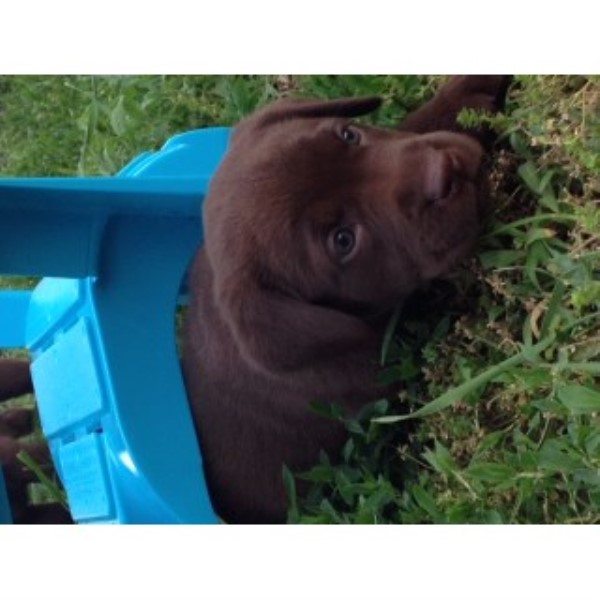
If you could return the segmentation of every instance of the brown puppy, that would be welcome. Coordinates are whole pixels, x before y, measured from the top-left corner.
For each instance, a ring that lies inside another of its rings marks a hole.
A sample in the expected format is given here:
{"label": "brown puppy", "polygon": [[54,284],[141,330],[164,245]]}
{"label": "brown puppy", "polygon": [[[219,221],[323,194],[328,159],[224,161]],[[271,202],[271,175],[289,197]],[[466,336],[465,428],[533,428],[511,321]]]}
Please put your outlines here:
{"label": "brown puppy", "polygon": [[200,437],[209,488],[216,511],[227,523],[277,523],[286,520],[286,504],[281,475],[283,463],[296,472],[315,464],[320,448],[334,455],[346,438],[341,427],[312,413],[308,403],[318,400],[336,403],[352,413],[382,393],[376,389],[377,353],[386,316],[399,301],[423,283],[448,271],[472,250],[479,230],[479,177],[482,149],[475,136],[486,142],[486,131],[467,136],[442,130],[459,130],[455,116],[464,106],[495,111],[501,107],[508,81],[505,77],[453,77],[432,101],[407,119],[400,132],[353,124],[350,119],[378,108],[378,98],[319,101],[280,101],[250,117],[236,128],[229,151],[212,182],[204,210],[205,245],[195,260],[191,276],[192,298],[186,324],[184,363],[185,378]]}

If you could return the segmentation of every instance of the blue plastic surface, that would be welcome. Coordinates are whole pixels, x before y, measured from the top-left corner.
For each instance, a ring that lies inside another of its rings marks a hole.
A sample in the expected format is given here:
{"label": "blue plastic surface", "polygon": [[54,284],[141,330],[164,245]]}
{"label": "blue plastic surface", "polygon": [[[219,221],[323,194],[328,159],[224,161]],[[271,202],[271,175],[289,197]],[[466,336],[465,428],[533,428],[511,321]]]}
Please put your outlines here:
{"label": "blue plastic surface", "polygon": [[[202,473],[201,458],[181,375],[175,341],[175,310],[187,266],[202,241],[201,207],[211,178],[227,148],[230,129],[214,128],[185,133],[171,138],[159,152],[139,155],[115,177],[0,179],[0,274],[37,275],[45,277],[33,292],[0,292],[0,347],[28,347],[33,358],[32,372],[43,430],[49,441],[54,463],[65,487],[74,519],[83,523],[216,523]],[[0,480],[0,523],[3,518],[2,484]]]}

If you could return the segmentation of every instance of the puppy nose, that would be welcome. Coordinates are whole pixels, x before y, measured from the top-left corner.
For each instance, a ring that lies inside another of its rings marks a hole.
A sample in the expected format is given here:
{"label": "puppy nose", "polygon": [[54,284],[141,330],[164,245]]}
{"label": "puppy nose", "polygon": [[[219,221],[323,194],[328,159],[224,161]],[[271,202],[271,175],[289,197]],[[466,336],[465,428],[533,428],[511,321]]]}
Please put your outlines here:
{"label": "puppy nose", "polygon": [[[452,165],[459,175],[468,179],[474,179],[479,170],[483,156],[483,147],[475,139],[463,134],[448,132],[435,132],[422,136],[422,140],[426,142],[430,148],[447,154],[451,161]],[[438,158],[433,164],[444,164],[445,159]]]}
{"label": "puppy nose", "polygon": [[444,199],[451,193],[454,180],[458,174],[455,168],[454,162],[448,151],[430,149],[426,158],[425,197],[431,201],[435,201]]}
{"label": "puppy nose", "polygon": [[462,180],[475,181],[479,172],[483,155],[483,148],[478,142],[465,135],[446,132],[438,132],[422,136],[422,141],[426,143],[425,158],[424,196],[428,202],[435,202],[447,198],[455,190],[455,185]]}

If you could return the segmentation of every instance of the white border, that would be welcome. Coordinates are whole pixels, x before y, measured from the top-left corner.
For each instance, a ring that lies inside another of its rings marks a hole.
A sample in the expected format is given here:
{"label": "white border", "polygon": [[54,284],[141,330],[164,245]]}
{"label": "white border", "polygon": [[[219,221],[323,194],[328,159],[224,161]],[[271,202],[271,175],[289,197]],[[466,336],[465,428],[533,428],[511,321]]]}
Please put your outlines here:
{"label": "white border", "polygon": [[8,600],[43,598],[50,600],[185,600],[189,599],[226,600],[370,600],[405,599],[416,600],[590,600],[598,598],[597,573],[597,550],[600,545],[599,527],[534,526],[283,526],[109,527],[5,527],[0,530],[0,595]]}
{"label": "white border", "polygon": [[[143,599],[278,600],[401,598],[416,600],[597,599],[597,556],[599,527],[388,527],[114,527],[5,527],[0,530],[0,596],[12,600],[39,598],[67,600]],[[600,73],[597,22],[590,0],[573,0],[563,3],[504,0],[500,3],[426,0],[408,9],[405,2],[263,2],[212,2],[172,0],[161,4],[107,0],[102,2],[24,1],[3,7],[3,31],[0,40],[0,71],[7,73],[493,73]]]}
{"label": "white border", "polygon": [[290,3],[261,0],[211,0],[171,0],[159,4],[134,0],[104,0],[100,3],[81,0],[23,0],[2,7],[3,30],[0,39],[0,71],[7,73],[393,73],[531,73],[600,72],[596,15],[590,0],[571,0],[567,3],[514,0],[487,2],[472,0],[425,0],[418,2],[311,0]]}

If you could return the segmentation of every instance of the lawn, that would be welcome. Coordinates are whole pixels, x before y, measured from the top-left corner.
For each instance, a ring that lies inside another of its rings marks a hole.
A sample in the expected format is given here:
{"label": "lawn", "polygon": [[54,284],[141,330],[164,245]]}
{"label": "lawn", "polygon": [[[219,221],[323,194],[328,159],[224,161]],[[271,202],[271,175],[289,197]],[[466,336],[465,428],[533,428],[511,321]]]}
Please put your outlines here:
{"label": "lawn", "polygon": [[[501,136],[491,164],[489,213],[477,255],[446,280],[436,283],[406,304],[393,321],[382,344],[382,380],[403,382],[401,394],[367,406],[361,415],[350,418],[333,405],[314,405],[324,418],[341,419],[348,428],[348,440],[341,459],[324,456],[307,474],[284,473],[290,497],[290,522],[314,523],[600,523],[600,80],[598,76],[518,76],[504,114],[490,120]],[[170,135],[190,128],[232,124],[258,106],[285,93],[324,97],[379,94],[386,102],[370,122],[391,126],[433,93],[441,78],[409,76],[238,76],[18,77],[0,77],[0,170],[3,175],[111,175],[141,151],[158,148]],[[309,497],[298,500],[293,493],[297,477],[312,481]],[[465,123],[481,121],[481,115],[465,113]],[[14,280],[3,279],[0,286],[13,286]]]}

